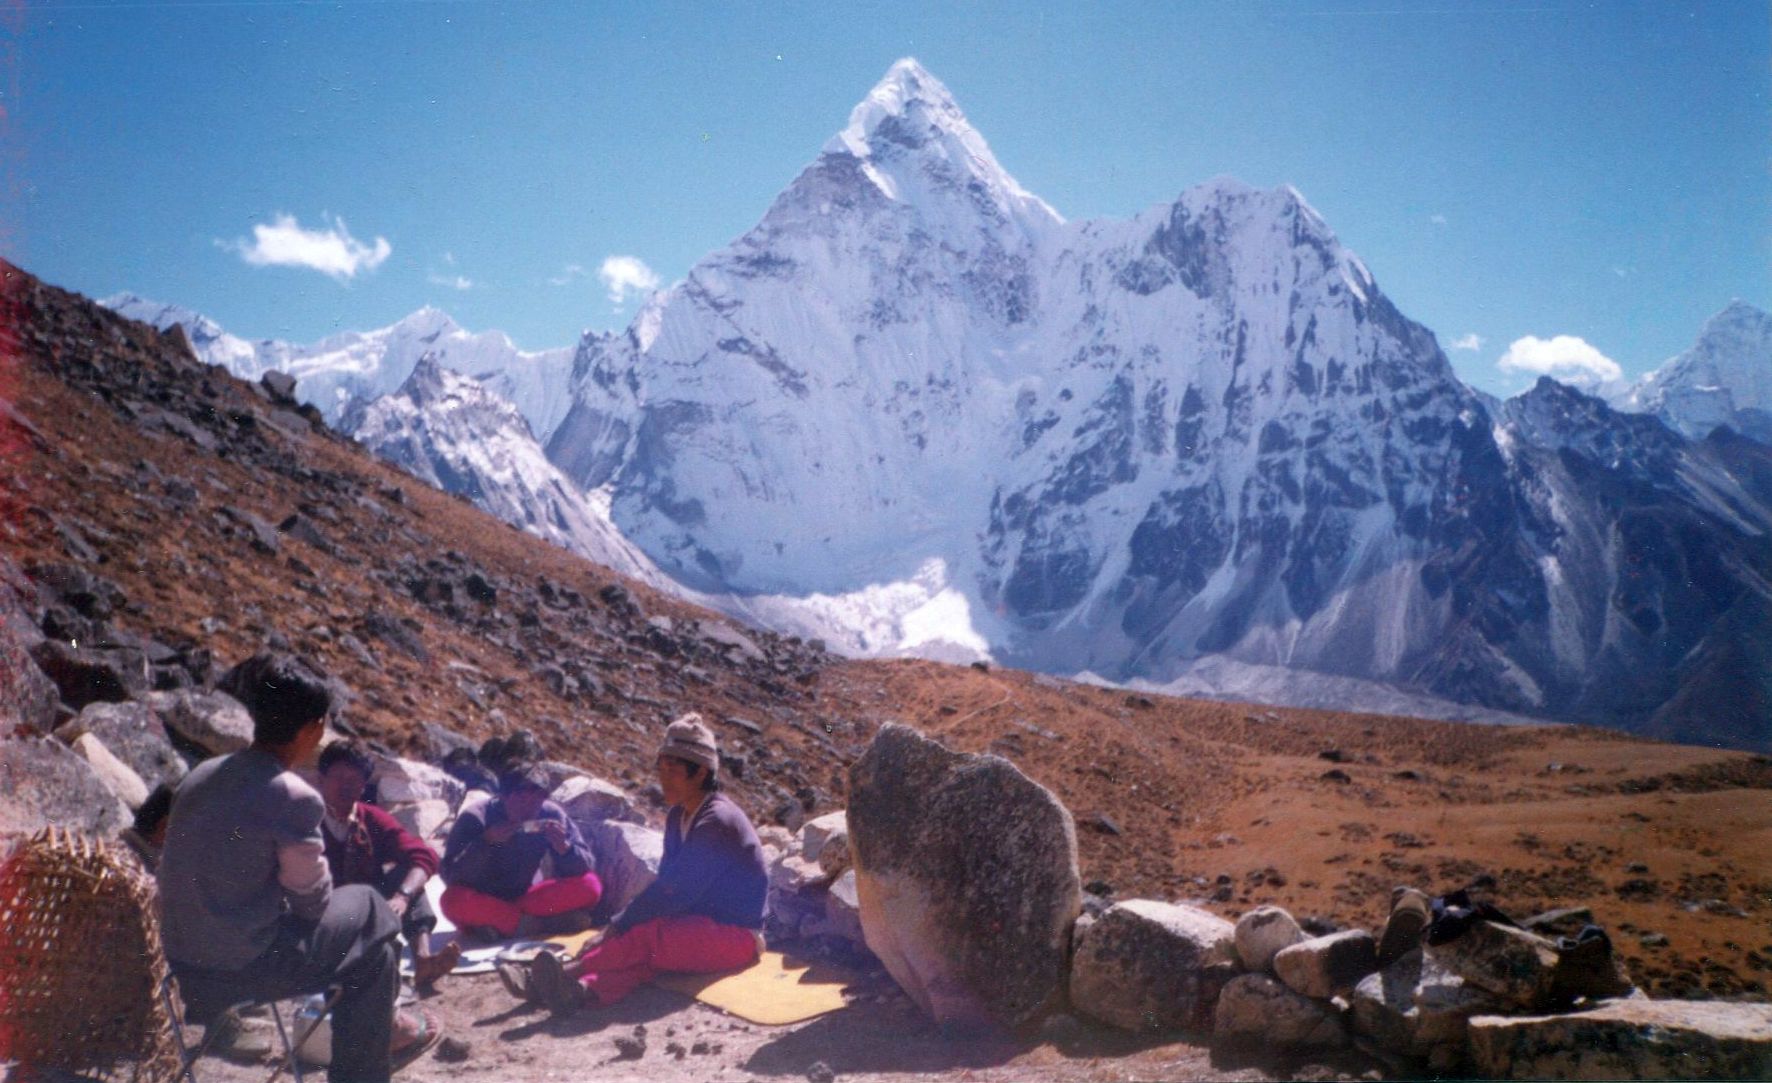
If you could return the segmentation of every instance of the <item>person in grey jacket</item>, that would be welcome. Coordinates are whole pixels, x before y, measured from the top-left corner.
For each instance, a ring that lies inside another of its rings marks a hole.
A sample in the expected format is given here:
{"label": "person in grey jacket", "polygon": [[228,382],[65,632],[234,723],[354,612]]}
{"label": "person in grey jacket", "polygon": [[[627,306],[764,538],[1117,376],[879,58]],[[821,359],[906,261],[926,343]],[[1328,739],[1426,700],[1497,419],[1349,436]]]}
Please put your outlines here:
{"label": "person in grey jacket", "polygon": [[241,752],[205,761],[181,783],[174,798],[158,873],[164,950],[190,1011],[202,1019],[244,999],[277,999],[341,989],[333,1009],[333,1055],[328,1077],[336,1083],[386,1083],[393,1069],[393,1049],[397,1044],[406,1060],[436,1041],[436,1028],[395,1012],[398,975],[395,939],[400,927],[384,899],[368,885],[334,888],[323,853],[321,795],[291,769],[311,759],[324,733],[332,696],[320,674],[288,654],[260,654],[229,671],[219,687],[244,703],[253,720],[254,742]]}

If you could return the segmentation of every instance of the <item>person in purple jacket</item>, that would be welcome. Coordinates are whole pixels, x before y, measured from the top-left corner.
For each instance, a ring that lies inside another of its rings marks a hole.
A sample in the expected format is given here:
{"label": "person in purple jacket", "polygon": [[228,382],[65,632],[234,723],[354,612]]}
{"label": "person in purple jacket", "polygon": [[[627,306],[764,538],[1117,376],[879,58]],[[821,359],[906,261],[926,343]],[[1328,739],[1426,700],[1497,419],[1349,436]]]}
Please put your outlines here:
{"label": "person in purple jacket", "polygon": [[[505,938],[524,932],[568,933],[590,926],[590,913],[603,893],[592,850],[562,807],[548,798],[548,775],[538,764],[521,763],[508,767],[500,781],[500,797],[471,806],[465,803],[447,839],[440,871],[447,886],[440,899],[441,911],[458,927],[484,941]],[[551,860],[553,877],[537,879],[545,858]]]}
{"label": "person in purple jacket", "polygon": [[763,947],[762,929],[767,886],[765,859],[755,829],[743,810],[719,789],[717,744],[712,734],[695,714],[671,722],[657,759],[657,778],[671,809],[667,817],[663,855],[657,879],[614,917],[606,933],[567,964],[547,952],[537,958],[530,975],[529,990],[552,1010],[562,1013],[588,1004],[611,1005],[659,972],[709,973],[744,968],[756,961]]}

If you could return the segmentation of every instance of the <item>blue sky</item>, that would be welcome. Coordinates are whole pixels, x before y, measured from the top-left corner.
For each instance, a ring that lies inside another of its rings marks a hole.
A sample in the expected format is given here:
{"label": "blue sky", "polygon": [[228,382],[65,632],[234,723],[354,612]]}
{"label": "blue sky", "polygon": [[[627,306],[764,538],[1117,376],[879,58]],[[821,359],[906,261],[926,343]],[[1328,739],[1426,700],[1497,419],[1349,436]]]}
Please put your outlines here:
{"label": "blue sky", "polygon": [[[235,0],[37,0],[1,13],[0,251],[44,279],[97,297],[125,289],[202,310],[239,335],[309,341],[338,330],[380,327],[429,302],[473,329],[502,328],[527,349],[571,344],[581,329],[625,326],[651,273],[664,284],[751,226],[898,56],[914,56],[946,83],[1007,170],[1069,218],[1129,215],[1222,173],[1262,186],[1293,183],[1367,264],[1402,311],[1433,329],[1468,382],[1501,394],[1529,385],[1530,372],[1497,368],[1512,343],[1536,337],[1515,359],[1593,373],[1608,359],[1633,377],[1688,346],[1706,319],[1734,298],[1772,307],[1772,8],[1757,0],[1677,4],[1374,0],[1286,3],[656,4]],[[620,294],[598,273],[610,257],[628,257]],[[279,251],[323,269],[264,263]]]}

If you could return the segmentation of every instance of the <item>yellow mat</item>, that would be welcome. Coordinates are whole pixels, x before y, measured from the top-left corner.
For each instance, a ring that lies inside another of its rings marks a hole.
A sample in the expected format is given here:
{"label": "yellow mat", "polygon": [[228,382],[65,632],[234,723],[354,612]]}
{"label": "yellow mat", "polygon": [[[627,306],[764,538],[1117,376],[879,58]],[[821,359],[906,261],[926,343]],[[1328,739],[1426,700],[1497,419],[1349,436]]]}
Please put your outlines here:
{"label": "yellow mat", "polygon": [[708,975],[690,974],[662,975],[654,979],[656,985],[686,994],[754,1024],[783,1025],[805,1021],[845,1007],[843,991],[855,975],[829,964],[788,957],[779,952],[765,951],[756,963],[742,971]]}
{"label": "yellow mat", "polygon": [[[681,993],[750,1022],[765,1025],[786,1025],[811,1019],[845,1007],[843,991],[855,978],[855,974],[831,964],[790,957],[775,951],[764,951],[757,962],[741,971],[710,974],[665,974],[656,976],[653,984]],[[585,945],[604,931],[599,929],[571,935],[551,937],[548,941],[565,949],[567,959],[576,956]]]}

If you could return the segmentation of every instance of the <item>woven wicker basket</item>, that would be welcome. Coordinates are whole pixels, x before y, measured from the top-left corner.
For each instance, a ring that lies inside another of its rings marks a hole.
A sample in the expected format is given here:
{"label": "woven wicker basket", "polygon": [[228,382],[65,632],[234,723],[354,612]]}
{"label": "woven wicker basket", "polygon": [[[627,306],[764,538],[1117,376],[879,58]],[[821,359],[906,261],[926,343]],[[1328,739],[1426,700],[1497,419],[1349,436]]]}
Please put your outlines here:
{"label": "woven wicker basket", "polygon": [[0,865],[0,1058],[14,1060],[26,1069],[57,1069],[102,1079],[146,1083],[175,1080],[181,1072],[180,1055],[159,990],[167,971],[159,933],[155,884],[124,854],[79,834],[52,827],[19,845]]}

